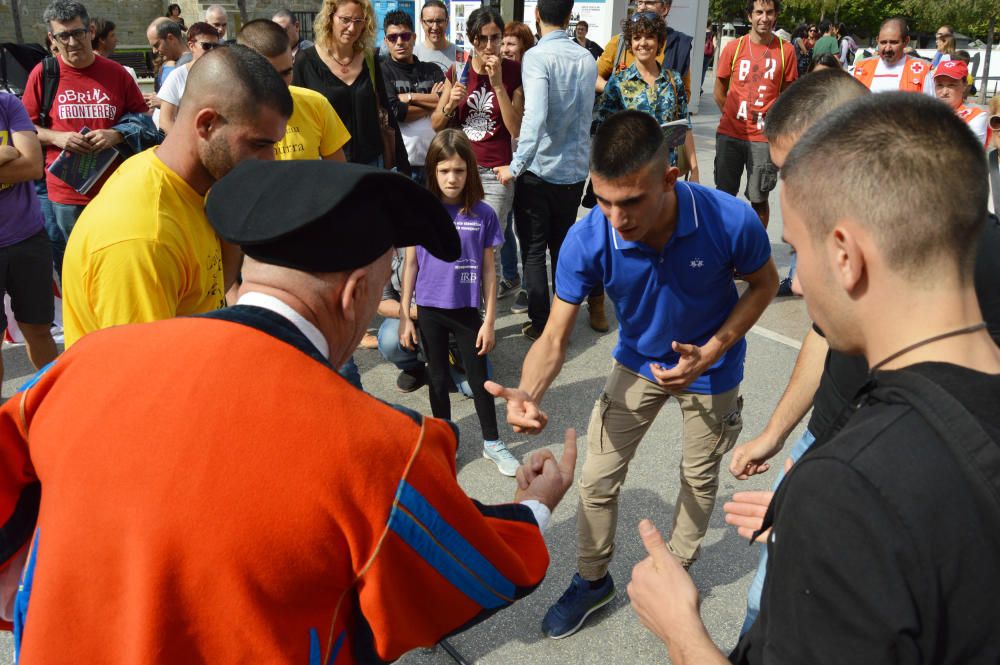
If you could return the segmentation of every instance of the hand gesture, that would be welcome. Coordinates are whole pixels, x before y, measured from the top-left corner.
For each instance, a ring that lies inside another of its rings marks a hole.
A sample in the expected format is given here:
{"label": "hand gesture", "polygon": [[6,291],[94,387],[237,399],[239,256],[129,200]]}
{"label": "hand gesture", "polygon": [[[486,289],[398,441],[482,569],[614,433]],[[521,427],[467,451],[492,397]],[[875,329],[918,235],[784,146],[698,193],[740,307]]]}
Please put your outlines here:
{"label": "hand gesture", "polygon": [[681,355],[677,364],[673,369],[668,369],[657,363],[651,363],[651,369],[653,376],[660,385],[672,390],[684,390],[696,379],[700,376],[710,363],[703,353],[702,348],[691,344],[685,344],[674,341],[672,345],[673,351]]}
{"label": "hand gesture", "polygon": [[432,86],[431,93],[436,95],[440,98],[443,92],[445,86],[445,82],[446,81],[442,80]]}
{"label": "hand gesture", "polygon": [[53,138],[53,144],[62,149],[79,154],[91,154],[94,150],[92,145],[87,139],[86,135],[78,132],[58,132]]}
{"label": "hand gesture", "polygon": [[737,480],[745,480],[752,476],[766,472],[770,469],[770,465],[765,462],[781,450],[783,442],[763,433],[756,438],[734,448],[733,454],[730,465],[730,471]]}
{"label": "hand gesture", "polygon": [[[723,507],[726,523],[736,527],[739,535],[745,539],[750,540],[754,532],[760,529],[763,523],[763,519],[774,495],[773,491],[750,491],[748,492],[738,492],[734,494],[731,501],[725,503]],[[765,543],[770,529],[758,537],[757,542]]]}
{"label": "hand gesture", "polygon": [[411,351],[415,350],[418,345],[418,339],[415,325],[411,319],[407,318],[400,318],[399,333],[400,345],[404,348]]}
{"label": "hand gesture", "polygon": [[449,100],[446,106],[450,106],[452,110],[459,108],[466,99],[468,92],[466,85],[456,82],[452,87],[449,96]]}
{"label": "hand gesture", "polygon": [[490,352],[495,346],[495,331],[493,326],[487,323],[483,323],[477,335],[476,346],[478,356],[484,356]]}
{"label": "hand gesture", "polygon": [[533,452],[527,463],[518,468],[516,475],[518,487],[515,493],[515,501],[538,500],[550,509],[554,510],[572,484],[577,457],[576,431],[571,428],[566,430],[562,457],[558,461],[549,449]]}
{"label": "hand gesture", "polygon": [[660,534],[650,520],[644,518],[639,525],[639,532],[649,556],[634,567],[627,590],[632,606],[642,623],[664,643],[669,643],[669,634],[689,630],[688,626],[694,627],[700,624],[698,592],[688,574],[669,551]]}
{"label": "hand gesture", "polygon": [[495,397],[503,398],[507,403],[507,421],[516,433],[538,434],[547,424],[547,415],[538,406],[527,392],[517,389],[506,388],[493,381],[486,381],[484,385],[487,391]]}
{"label": "hand gesture", "polygon": [[501,58],[495,55],[489,55],[482,58],[483,62],[485,68],[491,85],[495,90],[502,87],[502,69]]}
{"label": "hand gesture", "polygon": [[99,152],[110,148],[122,142],[122,135],[114,129],[101,129],[97,130],[92,130],[84,136],[90,144],[93,152]]}

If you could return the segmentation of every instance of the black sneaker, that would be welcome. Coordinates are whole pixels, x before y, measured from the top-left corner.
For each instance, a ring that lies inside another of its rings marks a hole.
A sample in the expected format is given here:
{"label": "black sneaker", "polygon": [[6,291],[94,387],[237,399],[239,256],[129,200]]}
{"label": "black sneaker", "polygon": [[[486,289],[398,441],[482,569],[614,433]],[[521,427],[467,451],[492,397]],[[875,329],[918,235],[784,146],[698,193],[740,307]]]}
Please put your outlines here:
{"label": "black sneaker", "polygon": [[426,370],[424,364],[414,369],[400,371],[396,384],[398,390],[403,393],[410,393],[420,388],[426,384]]}
{"label": "black sneaker", "polygon": [[498,299],[504,298],[516,292],[520,289],[521,281],[520,277],[516,277],[512,280],[504,279],[500,280],[498,288]]}
{"label": "black sneaker", "polygon": [[542,331],[538,329],[529,321],[523,324],[521,328],[522,334],[532,340],[537,340],[540,336]]}
{"label": "black sneaker", "polygon": [[520,314],[528,312],[528,297],[526,291],[522,290],[518,292],[515,300],[511,306],[510,311],[515,314]]}
{"label": "black sneaker", "polygon": [[787,297],[795,295],[792,290],[792,280],[786,277],[779,282],[779,286],[777,290],[776,297]]}

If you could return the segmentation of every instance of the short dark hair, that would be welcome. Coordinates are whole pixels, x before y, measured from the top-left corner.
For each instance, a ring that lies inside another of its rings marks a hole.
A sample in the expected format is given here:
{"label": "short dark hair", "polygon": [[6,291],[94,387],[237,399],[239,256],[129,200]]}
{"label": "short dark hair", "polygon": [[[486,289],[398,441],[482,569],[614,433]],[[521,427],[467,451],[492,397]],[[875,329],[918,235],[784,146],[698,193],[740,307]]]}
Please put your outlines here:
{"label": "short dark hair", "polygon": [[215,27],[208,23],[203,21],[200,21],[193,24],[188,28],[186,36],[186,42],[194,42],[198,36],[213,36],[221,39],[219,32]]}
{"label": "short dark hair", "polygon": [[75,0],[53,0],[47,7],[43,14],[43,20],[48,28],[51,21],[58,21],[61,23],[66,23],[76,18],[80,18],[85,27],[90,25],[90,18],[86,8],[83,4]]}
{"label": "short dark hair", "polygon": [[813,72],[817,66],[823,66],[824,68],[837,69],[841,69],[841,64],[837,57],[831,53],[823,53],[818,56],[813,58],[808,66],[807,73]]}
{"label": "short dark hair", "polygon": [[[195,100],[201,100],[203,96],[215,94],[223,98],[225,113],[242,121],[256,117],[261,106],[271,108],[285,118],[289,118],[293,111],[293,102],[287,86],[276,70],[264,56],[245,46],[233,43],[226,48],[214,49],[203,56],[191,67],[183,98],[180,103],[181,108]],[[224,94],[220,89],[219,81],[226,82]]]}
{"label": "short dark hair", "polygon": [[167,35],[172,35],[179,41],[184,41],[186,38],[185,34],[180,25],[180,24],[169,18],[162,17],[154,22],[156,32],[158,39],[166,39]]}
{"label": "short dark hair", "polygon": [[425,1],[421,9],[420,16],[422,20],[422,18],[424,9],[431,7],[435,7],[440,8],[444,10],[447,17],[449,15],[448,6],[441,0],[425,0]]}
{"label": "short dark hair", "polygon": [[587,28],[589,30],[589,23],[583,20],[579,20],[576,25],[576,27],[583,26]]}
{"label": "short dark hair", "polygon": [[482,7],[476,9],[469,14],[466,21],[466,32],[471,41],[481,34],[483,28],[491,24],[496,24],[502,36],[505,26],[504,21],[499,11],[492,7]]}
{"label": "short dark hair", "polygon": [[237,36],[237,43],[250,48],[267,58],[274,58],[282,55],[290,48],[290,42],[287,34],[281,26],[271,20],[265,19],[255,19],[243,25]]}
{"label": "short dark hair", "polygon": [[669,152],[658,122],[649,114],[634,110],[627,110],[612,114],[599,128],[594,138],[592,146],[590,168],[592,172],[609,179],[617,179],[637,171],[659,157],[666,162]]}
{"label": "short dark hair", "polygon": [[654,13],[652,17],[646,13],[636,14],[623,20],[622,25],[622,31],[626,49],[631,53],[631,39],[642,36],[655,36],[658,46],[658,52],[665,46],[667,39],[667,25],[662,17]]}
{"label": "short dark hair", "polygon": [[[958,260],[970,281],[976,242],[987,214],[988,174],[981,142],[949,106],[927,96],[901,92],[887,92],[862,97],[839,107],[817,122],[793,147],[782,169],[786,200],[798,209],[809,211],[810,232],[814,241],[824,240],[838,221],[847,218],[863,223],[884,255],[890,269],[920,281],[932,278],[928,267],[940,260]],[[866,169],[830,168],[853,163],[864,158]]]}
{"label": "short dark hair", "polygon": [[797,138],[817,121],[832,110],[854,99],[868,95],[870,91],[855,78],[840,68],[811,73],[797,80],[781,94],[768,111],[764,128],[765,135],[770,142]]}
{"label": "short dark hair", "polygon": [[763,4],[772,4],[776,14],[780,14],[781,10],[781,4],[780,0],[746,0],[745,9],[745,13],[748,17],[753,13],[754,6],[757,2],[761,2]]}
{"label": "short dark hair", "polygon": [[453,128],[442,130],[437,134],[429,145],[425,160],[425,169],[427,177],[426,185],[430,192],[440,199],[442,195],[436,176],[436,168],[439,162],[457,155],[465,161],[467,169],[467,177],[461,207],[463,212],[468,213],[473,206],[484,198],[484,190],[478,171],[478,164],[470,141],[463,131]]}
{"label": "short dark hair", "polygon": [[391,26],[403,26],[413,32],[415,28],[412,19],[408,13],[402,10],[394,10],[387,13],[384,19],[383,30],[387,30]]}
{"label": "short dark hair", "polygon": [[95,27],[95,32],[92,41],[92,47],[96,50],[98,47],[101,40],[106,40],[110,34],[112,32],[116,29],[116,25],[112,20],[99,17],[92,19],[92,23]]}
{"label": "short dark hair", "polygon": [[818,28],[820,32],[825,34],[829,31],[833,24],[829,19],[824,19],[820,21]]}
{"label": "short dark hair", "polygon": [[879,33],[887,26],[894,23],[898,25],[903,39],[908,39],[910,36],[909,28],[907,20],[903,17],[896,16],[884,20],[880,26]]}
{"label": "short dark hair", "polygon": [[537,4],[537,10],[541,21],[546,24],[552,26],[563,26],[567,24],[574,4],[573,0],[539,0]]}
{"label": "short dark hair", "polygon": [[175,3],[170,3],[167,7],[165,15],[167,17],[172,17],[172,13],[175,8],[178,12],[179,15],[181,12],[181,8],[179,4]]}

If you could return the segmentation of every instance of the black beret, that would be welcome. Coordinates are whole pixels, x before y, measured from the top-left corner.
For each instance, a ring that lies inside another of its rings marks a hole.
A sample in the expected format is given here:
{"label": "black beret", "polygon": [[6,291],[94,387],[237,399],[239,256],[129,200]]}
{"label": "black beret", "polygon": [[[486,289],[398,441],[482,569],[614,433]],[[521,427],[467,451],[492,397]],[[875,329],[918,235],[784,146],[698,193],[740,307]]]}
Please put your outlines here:
{"label": "black beret", "polygon": [[310,272],[334,272],[350,270],[368,265],[392,247],[421,245],[437,258],[450,262],[460,258],[460,241],[450,215],[429,191],[409,178],[386,170],[325,160],[281,161],[250,160],[239,164],[211,188],[206,199],[206,215],[219,236],[228,242],[240,245],[248,256],[262,262]]}

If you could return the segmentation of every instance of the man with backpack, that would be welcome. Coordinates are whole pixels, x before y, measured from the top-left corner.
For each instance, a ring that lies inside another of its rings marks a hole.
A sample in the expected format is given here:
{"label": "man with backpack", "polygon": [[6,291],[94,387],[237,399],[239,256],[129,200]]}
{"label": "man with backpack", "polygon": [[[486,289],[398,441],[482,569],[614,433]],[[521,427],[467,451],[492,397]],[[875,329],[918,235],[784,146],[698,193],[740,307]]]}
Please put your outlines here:
{"label": "man with backpack", "polygon": [[[29,75],[23,101],[45,150],[45,163],[48,168],[63,151],[80,155],[95,155],[122,143],[124,136],[113,128],[126,113],[146,113],[148,108],[144,97],[133,79],[121,65],[94,53],[92,45],[94,30],[85,6],[75,0],[54,0],[42,15],[58,55],[40,62]],[[83,193],[50,172],[46,173],[48,192],[57,224],[67,240],[79,216],[121,161],[117,158],[97,181]]]}
{"label": "man with backpack", "polygon": [[748,34],[727,44],[720,54],[713,97],[722,113],[716,136],[715,180],[717,189],[736,196],[745,170],[747,175],[745,195],[766,228],[769,217],[769,193],[777,183],[777,170],[769,158],[769,147],[763,131],[765,115],[780,93],[797,78],[795,48],[773,33],[781,5],[779,0],[747,0],[746,12],[751,29]]}

